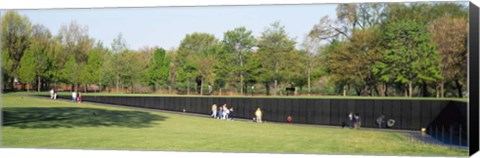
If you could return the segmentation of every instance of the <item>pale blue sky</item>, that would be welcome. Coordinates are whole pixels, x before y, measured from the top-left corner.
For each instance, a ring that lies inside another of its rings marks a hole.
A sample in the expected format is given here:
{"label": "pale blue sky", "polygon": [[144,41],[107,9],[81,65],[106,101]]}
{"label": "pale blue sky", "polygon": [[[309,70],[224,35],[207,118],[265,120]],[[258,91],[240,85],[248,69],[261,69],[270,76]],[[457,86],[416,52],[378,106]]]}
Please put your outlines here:
{"label": "pale blue sky", "polygon": [[17,10],[20,14],[28,16],[33,24],[39,23],[49,28],[52,34],[56,35],[60,27],[75,20],[81,25],[86,25],[89,29],[88,34],[97,40],[103,41],[104,45],[109,47],[113,39],[121,32],[126,40],[130,49],[136,49],[146,46],[159,46],[167,49],[178,46],[185,35],[195,32],[204,32],[213,34],[219,39],[223,39],[223,33],[236,27],[243,26],[252,31],[255,36],[259,36],[263,30],[275,21],[279,21],[285,28],[290,37],[296,38],[298,48],[305,35],[323,16],[328,15],[332,18],[336,18],[336,4],[318,4],[316,5],[273,5],[251,6],[223,6],[201,7],[169,7],[147,8],[120,8],[98,9],[61,9],[39,10]]}

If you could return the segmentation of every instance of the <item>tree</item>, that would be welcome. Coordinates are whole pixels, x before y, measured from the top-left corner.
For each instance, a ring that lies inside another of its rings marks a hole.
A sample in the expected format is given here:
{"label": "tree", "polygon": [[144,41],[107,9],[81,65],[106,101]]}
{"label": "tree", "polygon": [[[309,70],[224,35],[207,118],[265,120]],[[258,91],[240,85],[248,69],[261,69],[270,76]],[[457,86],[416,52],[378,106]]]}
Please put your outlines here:
{"label": "tree", "polygon": [[224,35],[223,43],[224,43],[227,50],[233,53],[234,53],[235,59],[233,62],[228,62],[232,64],[235,69],[234,68],[234,72],[239,74],[240,78],[240,92],[243,96],[244,90],[244,75],[246,70],[245,69],[244,65],[246,61],[245,60],[245,54],[250,52],[255,45],[256,44],[256,40],[254,36],[252,35],[252,31],[248,30],[247,31],[245,27],[238,27],[233,30],[225,32]]}
{"label": "tree", "polygon": [[328,51],[327,58],[327,66],[332,80],[337,83],[342,84],[348,89],[351,87],[355,88],[358,96],[368,92],[373,95],[372,90],[376,90],[377,78],[372,71],[372,67],[381,57],[380,51],[379,51],[381,39],[380,30],[372,27],[362,30],[358,30],[352,34],[351,39],[342,43],[336,42],[331,44],[327,50]]}
{"label": "tree", "polygon": [[280,62],[281,68],[279,72],[279,76],[281,76],[282,84],[282,88],[287,86],[293,88],[297,87],[301,88],[305,85],[307,77],[305,77],[307,69],[307,65],[303,64],[307,62],[307,57],[305,53],[296,51],[291,51],[293,52],[280,52],[279,60]]}
{"label": "tree", "polygon": [[104,48],[102,43],[98,42],[94,49],[91,50],[88,54],[88,56],[85,69],[86,73],[84,74],[87,78],[87,84],[97,84],[100,88],[102,85],[102,75],[105,75],[102,72],[103,67],[106,66],[105,62],[105,58],[107,54],[107,50]]}
{"label": "tree", "polygon": [[306,56],[307,78],[308,94],[310,94],[311,90],[312,70],[314,70],[317,65],[315,65],[315,64],[318,59],[316,57],[321,50],[322,42],[332,38],[337,35],[335,35],[335,30],[331,28],[332,21],[327,17],[329,16],[325,16],[320,19],[319,23],[315,24],[308,34],[305,38],[302,44],[302,48],[305,50]]}
{"label": "tree", "polygon": [[129,50],[129,51],[120,52],[116,57],[115,55],[117,61],[114,63],[119,64],[115,66],[117,66],[119,71],[118,72],[119,82],[116,82],[122,84],[131,88],[131,93],[134,93],[134,86],[140,84],[141,84],[142,78],[146,71],[148,63],[143,60],[145,55],[140,52],[133,51]]}
{"label": "tree", "polygon": [[66,63],[65,62],[65,66],[62,70],[62,75],[65,79],[69,81],[69,83],[74,85],[75,87],[75,92],[77,89],[76,87],[80,84],[81,78],[80,73],[84,71],[83,69],[85,65],[81,63],[77,63],[76,60],[76,56],[77,55],[73,54],[71,55],[70,55]]}
{"label": "tree", "polygon": [[37,85],[37,91],[39,92],[41,88],[42,79],[48,78],[47,69],[51,68],[47,53],[49,47],[51,35],[49,30],[42,25],[33,25],[31,35],[31,43],[25,53],[20,63],[20,79],[28,83],[33,84],[36,79]]}
{"label": "tree", "polygon": [[122,33],[118,33],[117,37],[113,39],[112,43],[111,44],[111,49],[113,53],[117,53],[122,52],[128,50],[128,48],[126,40],[123,38],[123,34]]}
{"label": "tree", "polygon": [[2,65],[4,76],[8,76],[10,79],[10,85],[12,90],[14,90],[14,79],[18,77],[18,72],[20,65],[20,61],[24,53],[27,49],[30,44],[30,40],[31,24],[28,18],[24,16],[19,15],[16,11],[7,11],[2,18],[1,25],[2,23],[2,31],[1,44],[3,49],[2,54],[3,60]]}
{"label": "tree", "polygon": [[172,92],[172,86],[176,86],[175,83],[175,82],[177,79],[177,70],[181,67],[175,62],[171,62],[174,61],[178,61],[176,60],[177,56],[177,51],[173,49],[171,49],[166,52],[166,57],[169,62],[170,60],[168,67],[169,72],[168,75],[168,81],[167,79],[169,90],[169,94],[173,93]]}
{"label": "tree", "polygon": [[189,62],[193,64],[195,68],[198,73],[200,80],[200,94],[203,95],[203,88],[206,81],[209,84],[213,84],[213,83],[215,76],[215,67],[217,60],[218,62],[217,56],[217,52],[221,51],[222,47],[219,43],[218,45],[212,47],[206,50],[196,53],[195,53],[188,57]]}
{"label": "tree", "polygon": [[[36,67],[35,60],[35,55],[33,51],[29,50],[27,50],[24,54],[20,62],[19,74],[19,78],[22,82],[32,84],[36,81],[35,65]],[[30,88],[27,88],[27,90],[28,92]]]}
{"label": "tree", "polygon": [[339,4],[336,9],[337,13],[337,23],[341,25],[333,28],[337,33],[342,35],[348,39],[350,38],[353,32],[358,29],[365,29],[369,27],[374,27],[381,24],[386,18],[386,3],[365,3],[355,4]]}
{"label": "tree", "polygon": [[281,65],[281,61],[278,60],[286,53],[294,52],[295,46],[295,40],[291,39],[287,34],[283,25],[282,27],[279,22],[275,22],[270,25],[270,28],[266,28],[261,34],[260,40],[258,42],[258,50],[260,61],[261,68],[261,72],[259,77],[259,81],[265,84],[265,86],[267,89],[267,95],[269,95],[269,86],[273,81],[274,85],[274,95],[276,95],[278,90],[278,82],[281,78],[280,72],[282,68],[289,65]]}
{"label": "tree", "polygon": [[157,84],[163,85],[161,84],[167,84],[168,80],[169,72],[170,61],[166,56],[166,51],[162,48],[157,48],[154,53],[153,56],[150,61],[147,72],[148,74],[148,83],[153,86],[154,91]]}
{"label": "tree", "polygon": [[[79,25],[76,21],[72,21],[69,25],[62,25],[57,36],[58,41],[62,48],[60,49],[66,54],[62,55],[67,62],[64,67],[62,79],[64,79],[68,82],[72,84],[73,88],[75,91],[78,89],[78,85],[86,81],[84,74],[85,70],[84,69],[88,57],[87,54],[91,50],[93,46],[94,40],[88,36],[88,27]],[[70,58],[74,57],[74,59]]]}
{"label": "tree", "polygon": [[455,81],[458,91],[458,96],[462,98],[462,85],[459,83],[466,83],[467,65],[467,38],[468,30],[467,26],[468,24],[465,18],[457,17],[453,17],[449,14],[445,14],[442,18],[437,19],[433,21],[429,28],[430,33],[434,35],[433,41],[437,44],[437,48],[439,52],[441,59],[442,67],[441,65],[440,73],[443,78],[442,80],[439,80],[440,93],[440,97],[444,97],[444,86],[446,82],[451,81]]}
{"label": "tree", "polygon": [[461,4],[462,2],[438,2],[436,3],[409,3],[408,5],[400,3],[388,3],[386,7],[386,15],[387,19],[385,24],[403,20],[415,20],[419,23],[423,25],[427,25],[434,20],[442,17],[446,13],[447,13],[454,17],[462,17],[466,18],[468,15],[468,11],[466,7],[468,5]]}
{"label": "tree", "polygon": [[114,53],[115,54],[110,57],[110,73],[114,79],[115,80],[116,92],[120,91],[119,90],[120,82],[121,77],[120,76],[121,70],[119,65],[121,65],[121,59],[120,54],[125,52],[128,51],[127,43],[125,39],[123,37],[122,33],[119,33],[115,39],[113,39],[111,46],[112,53]]}
{"label": "tree", "polygon": [[[179,66],[178,72],[176,77],[177,81],[187,85],[187,94],[190,94],[190,82],[195,78],[199,77],[196,65],[190,62],[189,57],[195,54],[203,52],[211,48],[217,44],[218,40],[213,35],[206,33],[199,33],[195,32],[197,33],[187,34],[182,41],[178,49],[177,55],[175,59],[175,64]],[[200,88],[197,82],[197,90],[201,89]]]}
{"label": "tree", "polygon": [[389,81],[392,79],[396,82],[407,85],[408,92],[404,93],[410,97],[412,96],[414,82],[427,82],[436,81],[440,78],[438,65],[440,61],[438,53],[435,46],[431,41],[431,37],[426,28],[414,20],[404,20],[387,24],[384,36],[384,40],[386,43],[386,48],[382,53],[384,59],[377,62],[375,73],[381,73],[381,79],[385,81]]}

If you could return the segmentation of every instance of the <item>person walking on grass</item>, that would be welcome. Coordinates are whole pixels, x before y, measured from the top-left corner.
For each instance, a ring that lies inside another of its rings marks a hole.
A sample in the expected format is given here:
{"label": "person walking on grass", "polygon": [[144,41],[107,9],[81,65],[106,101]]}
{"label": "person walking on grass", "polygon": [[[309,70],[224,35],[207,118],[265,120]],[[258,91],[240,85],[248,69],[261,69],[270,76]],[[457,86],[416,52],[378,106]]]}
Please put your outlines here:
{"label": "person walking on grass", "polygon": [[258,107],[255,113],[256,119],[255,119],[257,123],[261,123],[262,121],[262,112],[260,108],[261,107]]}
{"label": "person walking on grass", "polygon": [[72,94],[72,102],[76,102],[77,100],[77,95],[76,91],[73,91]]}
{"label": "person walking on grass", "polygon": [[214,104],[212,106],[212,110],[211,108],[212,112],[211,117],[214,118],[218,117],[217,116],[217,106],[218,105]]}

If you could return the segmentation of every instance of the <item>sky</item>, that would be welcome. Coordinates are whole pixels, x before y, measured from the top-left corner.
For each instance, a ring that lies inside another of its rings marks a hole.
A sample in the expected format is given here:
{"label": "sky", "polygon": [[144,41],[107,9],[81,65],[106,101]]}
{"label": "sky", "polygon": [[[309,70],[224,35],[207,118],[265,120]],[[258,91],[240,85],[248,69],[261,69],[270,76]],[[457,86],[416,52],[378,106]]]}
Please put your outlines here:
{"label": "sky", "polygon": [[323,16],[327,15],[332,18],[336,18],[336,4],[317,4],[313,5],[278,5],[244,6],[220,6],[198,7],[161,7],[139,8],[114,8],[92,9],[53,9],[31,10],[17,10],[20,14],[28,17],[33,24],[41,24],[49,28],[53,35],[57,35],[59,28],[63,25],[68,25],[72,20],[83,26],[88,26],[88,34],[95,39],[102,41],[104,45],[110,47],[113,40],[121,32],[129,48],[135,50],[147,46],[151,47],[158,46],[166,49],[177,48],[184,37],[188,34],[195,32],[203,32],[213,34],[219,39],[223,39],[223,33],[238,27],[243,26],[252,31],[254,36],[258,37],[264,29],[274,22],[279,20],[281,25],[284,25],[288,35],[297,41],[297,47],[298,49],[305,36],[310,30]]}

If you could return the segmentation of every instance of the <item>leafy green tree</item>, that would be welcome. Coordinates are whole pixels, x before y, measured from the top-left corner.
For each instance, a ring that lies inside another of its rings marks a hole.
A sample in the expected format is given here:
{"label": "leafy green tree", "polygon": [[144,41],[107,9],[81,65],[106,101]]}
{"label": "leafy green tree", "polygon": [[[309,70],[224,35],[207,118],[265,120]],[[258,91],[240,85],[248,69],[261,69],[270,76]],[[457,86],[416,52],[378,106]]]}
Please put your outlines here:
{"label": "leafy green tree", "polygon": [[[186,84],[187,90],[187,94],[190,94],[190,82],[197,77],[201,77],[197,70],[195,63],[193,63],[188,59],[195,54],[203,52],[215,46],[219,42],[213,35],[206,33],[193,33],[191,34],[187,34],[183,40],[182,40],[177,53],[178,53],[175,59],[175,65],[179,66],[178,72],[176,77],[177,83]],[[196,85],[199,86],[201,85]]]}
{"label": "leafy green tree", "polygon": [[105,58],[107,54],[107,50],[103,47],[103,44],[99,42],[88,54],[85,71],[84,76],[85,76],[87,81],[85,82],[88,84],[97,84],[97,86],[101,87],[102,85],[102,75],[104,75],[102,72],[103,67],[107,65],[103,63],[105,63]]}
{"label": "leafy green tree", "polygon": [[67,83],[66,79],[62,76],[62,69],[64,68],[65,64],[68,59],[68,57],[65,51],[64,52],[64,47],[60,42],[58,38],[59,37],[54,37],[50,39],[49,43],[49,47],[47,47],[46,55],[48,60],[49,66],[45,73],[46,75],[47,81],[50,83],[54,83],[54,87],[55,86],[60,82]]}
{"label": "leafy green tree", "polygon": [[[61,55],[67,63],[64,64],[63,72],[61,78],[67,82],[73,84],[73,90],[77,90],[79,85],[85,83],[87,80],[84,74],[86,72],[84,69],[87,61],[88,55],[87,55],[93,47],[94,40],[88,36],[88,27],[79,25],[76,21],[72,21],[67,25],[62,25],[57,36],[58,41],[62,48],[61,49],[63,55]],[[74,57],[74,61],[72,61],[71,57]]]}
{"label": "leafy green tree", "polygon": [[122,63],[121,58],[121,53],[125,53],[128,49],[128,45],[126,41],[121,33],[119,33],[116,38],[112,40],[111,49],[113,54],[110,58],[109,65],[109,70],[108,74],[111,74],[114,79],[115,83],[116,91],[117,93],[119,91],[119,87],[121,83],[121,78],[120,74],[122,73],[121,67]]}
{"label": "leafy green tree", "polygon": [[193,64],[199,76],[200,82],[201,82],[200,87],[200,94],[203,95],[203,88],[205,84],[205,82],[211,85],[212,85],[214,80],[215,80],[216,75],[215,70],[215,66],[218,61],[217,55],[219,51],[222,51],[222,47],[220,43],[206,50],[196,53],[192,54],[188,59],[190,61],[188,62]]}
{"label": "leafy green tree", "polygon": [[291,51],[293,52],[279,52],[282,54],[279,59],[280,59],[280,65],[283,65],[280,71],[279,72],[279,76],[281,76],[282,84],[282,88],[287,86],[290,87],[298,87],[301,89],[306,85],[307,77],[306,78],[307,66],[305,65],[308,56],[304,53],[296,51]]}
{"label": "leafy green tree", "polygon": [[116,70],[119,69],[117,63],[120,59],[119,60],[120,53],[113,53],[109,50],[108,50],[105,55],[104,58],[104,62],[102,67],[100,70],[101,74],[101,86],[110,87],[115,87],[115,92],[118,92],[119,80],[119,78],[116,78],[119,76]]}
{"label": "leafy green tree", "polygon": [[[19,77],[19,78],[22,82],[31,84],[35,83],[36,79],[35,66],[36,66],[35,61],[35,52],[30,50],[27,50],[24,54],[20,62]],[[27,90],[28,92],[30,88],[27,88]]]}
{"label": "leafy green tree", "polygon": [[324,51],[326,57],[323,59],[326,69],[326,71],[329,75],[329,80],[333,81],[337,86],[338,90],[337,91],[339,94],[343,89],[346,96],[345,91],[349,90],[350,86],[353,82],[353,75],[355,71],[352,67],[354,66],[350,62],[354,60],[353,57],[348,50],[348,46],[347,46],[346,42],[335,41],[328,45]]}
{"label": "leafy green tree", "polygon": [[225,45],[225,49],[234,54],[234,61],[229,61],[223,60],[226,62],[233,68],[233,72],[239,75],[240,79],[240,92],[243,96],[244,90],[244,77],[246,69],[245,70],[244,64],[248,61],[245,61],[245,54],[251,52],[256,43],[256,38],[252,35],[252,31],[248,30],[244,27],[238,27],[233,30],[225,32],[223,42]]}
{"label": "leafy green tree", "polygon": [[378,76],[373,73],[372,68],[376,61],[380,60],[382,58],[381,51],[381,46],[382,38],[381,33],[379,29],[372,27],[360,30],[353,33],[352,37],[347,43],[347,52],[349,52],[353,59],[349,63],[347,60],[344,64],[352,65],[352,69],[355,71],[351,75],[353,78],[353,84],[358,95],[367,94],[373,95],[373,90],[376,90],[376,83],[380,81],[378,81]]}
{"label": "leafy green tree", "polygon": [[148,84],[152,86],[153,86],[154,91],[157,84],[163,85],[167,84],[168,80],[169,72],[170,61],[166,56],[166,51],[162,48],[157,48],[154,53],[148,66]]}
{"label": "leafy green tree", "polygon": [[140,52],[132,51],[127,51],[120,53],[120,63],[118,66],[121,70],[119,75],[120,77],[121,82],[125,85],[131,88],[131,92],[134,93],[134,87],[135,85],[139,85],[141,84],[143,75],[146,73],[147,65],[148,67],[147,62],[143,61],[145,55]]}
{"label": "leafy green tree", "polygon": [[2,67],[1,72],[2,70],[3,86],[5,88],[7,88],[8,82],[9,84],[10,77],[8,73],[6,72],[9,71],[11,68],[12,62],[13,61],[9,59],[9,56],[7,51],[2,51],[2,55],[1,66]]}
{"label": "leafy green tree", "polygon": [[167,79],[168,84],[169,94],[173,93],[172,92],[173,86],[177,86],[175,84],[176,79],[177,81],[177,77],[178,71],[176,71],[180,68],[180,64],[179,66],[178,63],[172,61],[178,61],[176,60],[177,56],[177,50],[171,49],[166,52],[166,57],[169,62],[170,60],[168,67],[169,72],[168,75],[168,81]]}
{"label": "leafy green tree", "polygon": [[47,69],[51,68],[47,52],[49,49],[50,40],[51,36],[50,31],[42,25],[33,25],[31,35],[31,43],[25,53],[20,63],[20,79],[31,84],[35,83],[35,79],[37,83],[37,91],[39,92],[41,88],[42,79],[48,78]]}
{"label": "leafy green tree", "polygon": [[274,95],[276,95],[278,90],[278,82],[282,77],[280,73],[281,69],[289,65],[282,65],[280,59],[284,55],[294,51],[295,47],[295,40],[290,38],[285,31],[284,26],[281,26],[279,22],[273,22],[268,29],[267,27],[261,34],[261,36],[258,42],[258,51],[260,60],[259,61],[261,66],[260,70],[260,74],[258,77],[258,81],[264,83],[267,90],[267,95],[269,95],[270,84],[273,82],[274,86]]}
{"label": "leafy green tree", "polygon": [[20,67],[20,60],[30,44],[30,40],[31,24],[27,16],[22,16],[15,11],[6,11],[1,19],[2,34],[1,37],[2,53],[3,61],[2,59],[3,76],[10,78],[10,88],[14,91],[14,79],[18,77],[18,71]]}
{"label": "leafy green tree", "polygon": [[80,83],[82,79],[80,74],[84,71],[83,69],[85,65],[82,63],[77,63],[76,60],[76,55],[74,54],[72,55],[70,55],[64,67],[61,71],[62,75],[68,82],[69,83],[74,85],[75,89],[75,91],[77,90],[76,88]]}
{"label": "leafy green tree", "polygon": [[382,60],[378,61],[373,72],[381,74],[381,79],[385,81],[394,80],[392,81],[407,85],[408,92],[405,94],[411,97],[413,92],[413,88],[414,82],[432,82],[440,79],[439,68],[440,58],[435,44],[431,42],[431,37],[426,28],[414,20],[404,20],[388,24],[385,31],[384,40],[386,43],[386,49],[382,52],[383,58]]}

